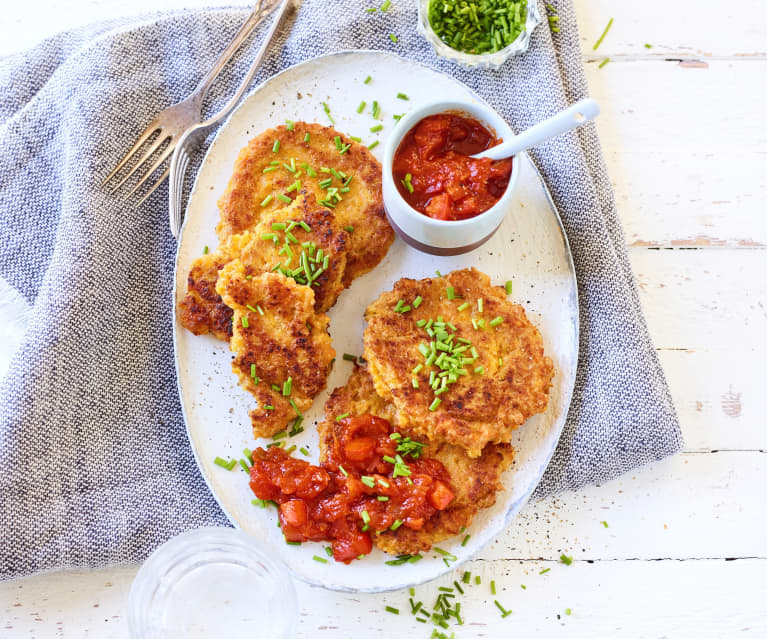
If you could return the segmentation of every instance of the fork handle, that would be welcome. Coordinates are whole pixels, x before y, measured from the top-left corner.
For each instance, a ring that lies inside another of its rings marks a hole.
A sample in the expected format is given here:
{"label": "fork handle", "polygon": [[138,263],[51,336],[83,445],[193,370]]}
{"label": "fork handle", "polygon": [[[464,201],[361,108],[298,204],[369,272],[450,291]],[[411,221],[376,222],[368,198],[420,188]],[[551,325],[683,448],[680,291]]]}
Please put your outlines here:
{"label": "fork handle", "polygon": [[268,50],[284,16],[288,8],[293,4],[293,0],[279,0],[279,6],[275,13],[274,18],[246,74],[235,92],[230,99],[222,109],[208,119],[194,128],[203,128],[211,126],[223,120],[235,107],[251,82],[258,70],[265,55]]}
{"label": "fork handle", "polygon": [[192,95],[200,99],[204,96],[210,86],[218,76],[224,67],[231,59],[239,48],[255,29],[273,9],[276,4],[275,0],[257,0],[251,13],[247,19],[242,25],[230,43],[222,52],[216,60],[213,66],[197,85]]}

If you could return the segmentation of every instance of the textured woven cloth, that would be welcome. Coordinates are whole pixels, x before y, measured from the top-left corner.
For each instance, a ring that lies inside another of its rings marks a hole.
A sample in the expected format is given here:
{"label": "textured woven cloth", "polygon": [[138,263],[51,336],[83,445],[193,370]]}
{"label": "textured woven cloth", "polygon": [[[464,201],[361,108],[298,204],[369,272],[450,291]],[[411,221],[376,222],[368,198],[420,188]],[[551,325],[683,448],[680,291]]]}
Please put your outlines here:
{"label": "textured woven cloth", "polygon": [[[55,36],[29,51],[0,60],[0,275],[31,304],[31,320],[0,388],[0,506],[3,543],[0,547],[0,578],[63,567],[89,567],[143,559],[159,544],[189,527],[227,523],[197,470],[183,425],[173,368],[171,291],[175,244],[167,225],[167,188],[161,188],[138,210],[105,193],[98,184],[156,112],[186,96],[244,20],[245,8],[155,15],[134,21],[106,23]],[[579,284],[581,329],[580,362],[573,402],[559,448],[535,496],[539,497],[609,479],[634,467],[676,452],[682,446],[676,415],[642,315],[608,178],[593,125],[545,145],[532,154],[561,212],[574,257]],[[395,2],[387,13],[367,14],[357,0],[305,0],[274,46],[257,82],[285,67],[327,52],[351,48],[383,49],[427,63],[460,79],[486,98],[517,130],[530,126],[587,94],[573,9],[569,1],[556,2],[561,32],[552,35],[545,21],[533,34],[530,50],[496,71],[469,71],[438,59],[416,31],[416,2]],[[245,70],[252,47],[238,58],[213,89],[211,108],[223,102]]]}

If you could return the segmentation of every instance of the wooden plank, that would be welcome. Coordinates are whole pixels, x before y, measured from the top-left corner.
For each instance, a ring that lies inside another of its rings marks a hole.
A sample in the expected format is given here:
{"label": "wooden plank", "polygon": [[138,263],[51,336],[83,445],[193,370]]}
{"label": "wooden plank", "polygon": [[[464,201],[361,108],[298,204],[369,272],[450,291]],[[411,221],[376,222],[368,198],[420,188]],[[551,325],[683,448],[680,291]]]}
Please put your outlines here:
{"label": "wooden plank", "polygon": [[[569,636],[622,638],[653,637],[709,639],[732,635],[761,637],[767,633],[767,582],[764,578],[767,560],[752,559],[726,562],[722,560],[684,561],[599,561],[592,564],[576,561],[571,566],[555,565],[544,575],[538,574],[544,564],[536,561],[471,562],[466,569],[481,576],[481,585],[467,586],[461,600],[464,625],[449,628],[460,638],[523,636],[546,637],[565,631]],[[125,599],[136,568],[124,568],[84,573],[64,573],[0,584],[0,630],[4,636],[126,638]],[[378,596],[335,593],[297,583],[301,611],[297,639],[365,637],[387,639],[409,635],[426,639],[432,633],[432,625],[416,623],[409,611],[407,590]],[[458,573],[417,588],[415,598],[431,608],[440,586],[451,586]],[[496,599],[513,612],[504,620],[492,602]],[[388,605],[399,608],[400,615],[390,614],[383,609]],[[490,579],[496,582],[497,595],[493,596],[489,590]]]}
{"label": "wooden plank", "polygon": [[[665,0],[649,0],[639,3],[604,0],[574,0],[583,54],[677,57],[697,58],[730,56],[751,59],[759,56],[767,57],[767,44],[764,39],[763,20],[767,15],[763,0],[743,0],[737,3],[723,4],[714,0],[701,0],[697,2],[669,2]],[[593,47],[611,17],[615,20],[608,34],[595,53]],[[653,49],[645,49],[645,43],[651,44]]]}
{"label": "wooden plank", "polygon": [[760,119],[753,116],[753,105],[763,102],[764,79],[767,75],[767,61],[752,62],[710,61],[707,69],[684,68],[673,62],[618,62],[599,69],[595,63],[586,64],[590,93],[603,106],[597,125],[627,243],[636,246],[767,247],[767,217],[764,203],[767,198],[767,132]]}
{"label": "wooden plank", "polygon": [[639,469],[604,485],[586,487],[575,493],[567,493],[527,506],[515,521],[499,537],[478,556],[484,559],[519,559],[540,558],[554,562],[564,553],[582,560],[612,559],[719,558],[758,556],[767,557],[764,531],[767,527],[767,512],[762,491],[753,488],[767,484],[767,452],[684,453]]}

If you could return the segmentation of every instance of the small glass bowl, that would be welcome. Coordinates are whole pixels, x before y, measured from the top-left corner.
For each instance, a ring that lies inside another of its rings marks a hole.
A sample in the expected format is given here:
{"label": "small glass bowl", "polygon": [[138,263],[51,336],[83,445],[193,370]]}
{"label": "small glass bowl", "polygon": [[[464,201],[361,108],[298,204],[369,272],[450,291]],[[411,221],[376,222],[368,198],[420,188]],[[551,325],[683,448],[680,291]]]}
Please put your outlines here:
{"label": "small glass bowl", "polygon": [[132,639],[183,639],[234,636],[236,632],[257,636],[261,639],[291,639],[294,635],[298,610],[295,590],[286,568],[267,555],[253,538],[237,529],[208,527],[194,530],[176,536],[157,549],[141,567],[131,587],[128,603],[128,625]]}
{"label": "small glass bowl", "polygon": [[508,46],[496,52],[480,54],[471,54],[456,50],[444,43],[433,30],[428,17],[430,0],[419,0],[419,10],[418,31],[432,46],[438,56],[455,62],[469,68],[486,68],[497,69],[511,57],[527,51],[533,30],[540,24],[541,20],[537,0],[528,0],[525,30]]}

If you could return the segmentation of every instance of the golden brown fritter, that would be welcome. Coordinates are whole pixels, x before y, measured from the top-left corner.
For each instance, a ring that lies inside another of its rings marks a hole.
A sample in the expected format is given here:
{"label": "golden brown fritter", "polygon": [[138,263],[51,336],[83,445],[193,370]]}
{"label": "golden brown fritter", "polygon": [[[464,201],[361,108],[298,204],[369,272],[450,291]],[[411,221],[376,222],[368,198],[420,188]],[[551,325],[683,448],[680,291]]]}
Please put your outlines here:
{"label": "golden brown fritter", "polygon": [[[325,388],[327,377],[335,354],[327,331],[329,319],[326,314],[317,314],[314,309],[314,293],[310,287],[301,285],[281,274],[268,272],[248,279],[245,267],[240,260],[234,260],[222,268],[218,276],[217,290],[226,305],[233,309],[233,332],[229,348],[236,354],[231,364],[242,386],[258,399],[258,405],[250,414],[255,438],[270,436],[285,428],[288,421],[311,406],[312,398]],[[286,381],[292,386],[289,396],[285,396],[282,390]],[[275,392],[272,383],[281,389]]]}
{"label": "golden brown fritter", "polygon": [[[182,325],[195,334],[211,333],[220,339],[228,340],[231,334],[232,312],[216,291],[217,272],[233,259],[241,259],[247,275],[257,275],[270,270],[277,264],[282,264],[285,269],[297,269],[300,265],[300,251],[310,249],[302,249],[300,243],[312,241],[316,246],[307,257],[315,258],[322,249],[322,257],[317,266],[327,265],[313,282],[316,310],[323,313],[334,304],[344,287],[343,281],[349,236],[335,221],[331,211],[316,204],[314,195],[301,193],[291,205],[270,210],[253,229],[229,237],[213,252],[202,256],[193,263],[188,276],[188,293],[179,303],[179,317]],[[286,238],[285,230],[274,229],[272,225],[288,224],[292,222],[305,222],[311,228],[308,232],[300,225],[293,226],[291,232],[299,245]],[[261,239],[265,234],[275,236],[278,241]],[[291,255],[284,248],[286,241],[290,241]],[[303,281],[303,271],[296,275]]]}
{"label": "golden brown fritter", "polygon": [[[502,489],[501,475],[512,463],[514,452],[509,444],[488,444],[479,457],[471,458],[463,448],[449,444],[429,442],[422,438],[420,442],[428,442],[422,453],[424,458],[434,458],[441,462],[450,474],[454,500],[445,510],[439,511],[418,531],[402,526],[396,530],[373,536],[374,543],[385,552],[395,554],[412,554],[429,550],[433,544],[459,533],[462,528],[469,526],[475,515],[480,509],[492,506],[495,502],[497,492]],[[342,427],[335,419],[336,415],[348,413],[355,415],[371,414],[384,418],[393,423],[396,411],[395,407],[377,395],[370,375],[365,367],[356,367],[345,386],[334,390],[325,407],[325,420],[319,425],[320,459],[324,461],[327,450],[332,446],[338,430]],[[409,435],[408,431],[400,429],[401,434]]]}
{"label": "golden brown fritter", "polygon": [[[472,457],[477,457],[488,443],[505,443],[511,440],[512,431],[529,417],[545,410],[554,370],[551,359],[544,356],[542,338],[535,326],[527,319],[523,308],[506,300],[505,289],[491,286],[488,276],[472,268],[453,272],[446,276],[420,280],[400,279],[391,291],[383,293],[366,311],[367,325],[364,336],[364,352],[377,392],[396,406],[396,424],[428,439],[463,446]],[[432,339],[416,321],[438,321],[439,317],[455,326],[453,343],[458,348],[467,347],[460,356],[472,358],[471,346],[476,349],[477,359],[464,364],[462,371],[439,397],[441,404],[430,411],[436,393],[429,385],[431,371],[439,375],[442,369],[435,365],[424,366],[414,375],[412,371],[419,364],[425,364],[425,357],[419,350],[419,345],[429,346]],[[403,313],[395,310],[399,300],[407,307],[419,296],[424,300],[419,306]],[[455,299],[449,299],[448,286],[454,289]],[[479,313],[478,301],[481,297],[484,311]],[[457,308],[467,302],[468,306],[462,311]],[[470,340],[471,344],[461,344],[460,339]],[[415,388],[412,381],[415,376],[419,386]]]}
{"label": "golden brown fritter", "polygon": [[[216,229],[221,240],[249,229],[266,213],[280,206],[278,194],[294,197],[286,190],[298,180],[320,202],[328,200],[329,192],[319,186],[321,181],[331,179],[330,188],[337,189],[340,200],[331,202],[338,223],[341,228],[351,227],[344,284],[348,286],[354,279],[375,267],[385,255],[395,236],[384,214],[381,187],[381,166],[365,145],[355,143],[334,129],[314,123],[296,122],[291,132],[284,125],[263,132],[242,149],[235,163],[233,174],[225,192],[219,200],[221,220]],[[352,179],[349,184],[323,169],[331,169]],[[340,154],[335,141],[337,136],[340,145],[350,145],[346,153]],[[277,139],[281,145],[276,153],[272,151]],[[264,206],[260,206],[269,196],[273,198]],[[284,167],[295,167],[295,172]],[[308,133],[309,141],[304,141]]]}

